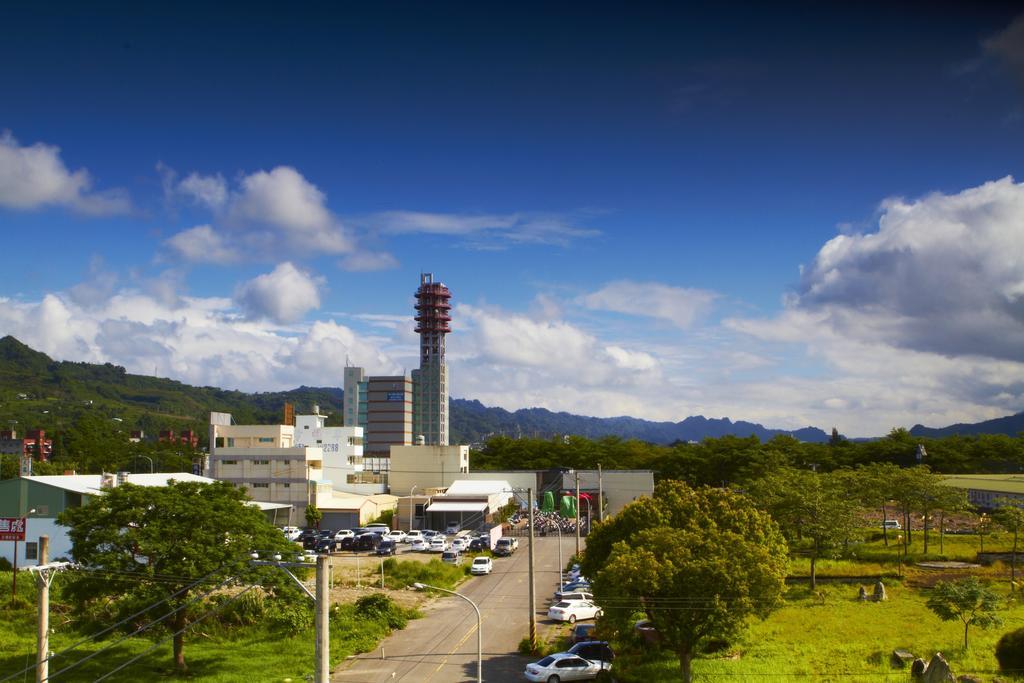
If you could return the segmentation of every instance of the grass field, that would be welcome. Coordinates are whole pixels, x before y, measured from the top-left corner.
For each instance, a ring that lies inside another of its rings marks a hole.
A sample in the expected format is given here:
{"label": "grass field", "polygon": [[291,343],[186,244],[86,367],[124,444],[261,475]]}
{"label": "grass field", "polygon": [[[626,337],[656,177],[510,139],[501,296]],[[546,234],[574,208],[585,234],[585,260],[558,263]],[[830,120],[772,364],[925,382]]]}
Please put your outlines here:
{"label": "grass field", "polygon": [[[887,548],[879,538],[851,545],[843,558],[818,560],[819,589],[812,592],[804,579],[809,573],[809,559],[797,553],[791,562],[791,579],[784,605],[763,622],[753,621],[742,637],[723,651],[693,660],[695,679],[736,682],[807,681],[866,682],[908,680],[907,671],[892,668],[889,655],[897,648],[904,648],[927,660],[936,652],[943,652],[956,675],[973,674],[985,679],[1018,680],[999,671],[993,648],[1003,633],[1024,626],[1024,598],[1012,598],[1009,588],[1010,564],[1001,561],[975,570],[934,572],[914,566],[917,561],[941,559],[974,562],[981,545],[976,535],[946,535],[940,555],[937,534],[932,538],[927,556],[923,552],[923,534],[915,532],[908,556],[903,558],[902,578],[897,578],[900,566],[894,537]],[[926,607],[930,587],[938,580],[969,575],[990,579],[1007,600],[1001,627],[991,630],[971,629],[968,650],[962,650],[963,631],[960,622],[943,622]],[[642,652],[626,647],[616,663],[617,676],[625,683],[679,681],[678,661],[673,654]],[[881,576],[890,599],[879,604],[857,601],[858,582],[871,593],[872,582]],[[1012,548],[1012,535],[998,532],[985,538],[985,552],[1009,552]]]}
{"label": "grass field", "polygon": [[[313,672],[314,635],[311,627],[296,631],[259,624],[227,628],[212,621],[197,625],[185,643],[185,657],[190,670],[187,678],[215,683],[252,683],[256,681],[301,681]],[[11,572],[0,572],[0,667],[0,679],[34,664],[36,623],[35,591],[26,573],[19,576],[17,605],[12,607],[10,601]],[[392,629],[387,618],[357,614],[354,604],[337,605],[331,613],[331,662],[336,664],[348,656],[373,649]],[[166,633],[149,638],[130,638],[65,673],[55,676],[55,681],[92,682],[155,645]],[[167,642],[143,656],[135,663],[105,680],[126,682],[177,678],[171,668],[171,647]],[[50,662],[50,675],[114,643],[120,636],[115,635],[98,642],[90,642]],[[81,639],[84,635],[62,625],[59,607],[54,609],[51,650],[58,652]],[[34,680],[34,670],[13,678],[13,681]],[[397,608],[404,619],[417,616],[413,610]]]}

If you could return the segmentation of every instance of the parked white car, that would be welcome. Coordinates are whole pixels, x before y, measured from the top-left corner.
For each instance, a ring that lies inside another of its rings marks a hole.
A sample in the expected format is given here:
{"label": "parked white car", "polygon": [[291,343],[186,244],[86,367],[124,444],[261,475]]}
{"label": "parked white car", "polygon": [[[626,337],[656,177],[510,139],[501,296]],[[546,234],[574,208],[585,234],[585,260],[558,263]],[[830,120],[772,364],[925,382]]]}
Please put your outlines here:
{"label": "parked white car", "polygon": [[588,600],[566,600],[557,603],[550,608],[548,612],[548,617],[557,621],[566,621],[570,623],[574,623],[578,620],[583,619],[592,619],[602,616],[603,612],[599,606]]}
{"label": "parked white car", "polygon": [[291,526],[286,526],[282,528],[282,532],[287,540],[292,541],[297,541],[299,537],[303,531],[299,527]]}
{"label": "parked white car", "polygon": [[410,546],[410,550],[414,552],[425,552],[430,550],[430,543],[424,539],[420,538],[415,540],[411,542]]}
{"label": "parked white car", "polygon": [[490,574],[493,569],[493,563],[491,558],[487,556],[479,556],[474,559],[471,568],[471,574],[480,575]]}
{"label": "parked white car", "polygon": [[442,553],[448,550],[449,546],[446,540],[442,537],[437,536],[430,540],[429,552],[435,552]]}
{"label": "parked white car", "polygon": [[422,540],[426,538],[421,530],[412,530],[406,534],[406,542],[411,544],[417,540]]}
{"label": "parked white car", "polygon": [[592,661],[564,652],[548,656],[527,666],[524,673],[527,680],[536,683],[545,683],[552,681],[600,680],[604,677],[610,677],[608,673],[602,673],[610,670],[611,662]]}
{"label": "parked white car", "polygon": [[392,540],[396,543],[402,543],[406,542],[407,538],[406,532],[397,529],[391,531],[385,535],[385,538]]}
{"label": "parked white car", "polygon": [[459,522],[453,521],[447,523],[446,529],[445,533],[449,535],[455,534],[460,531],[460,526]]}
{"label": "parked white car", "polygon": [[339,543],[346,537],[352,537],[355,535],[353,530],[349,529],[338,530],[334,537],[334,540]]}
{"label": "parked white car", "polygon": [[469,542],[466,538],[460,537],[456,537],[451,542],[451,548],[460,552],[465,552],[469,547]]}

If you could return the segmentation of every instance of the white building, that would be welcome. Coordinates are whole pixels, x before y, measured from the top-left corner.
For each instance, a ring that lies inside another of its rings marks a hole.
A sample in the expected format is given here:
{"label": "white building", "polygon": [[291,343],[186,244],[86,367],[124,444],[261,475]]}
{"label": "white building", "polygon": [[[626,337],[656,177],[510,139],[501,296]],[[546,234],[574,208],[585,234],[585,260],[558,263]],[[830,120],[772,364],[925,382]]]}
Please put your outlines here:
{"label": "white building", "polygon": [[313,405],[313,414],[296,416],[294,439],[297,446],[313,447],[320,448],[322,453],[322,480],[331,482],[334,491],[371,495],[386,493],[386,486],[379,477],[364,476],[363,447],[364,429],[357,426],[329,427],[325,426],[327,415],[319,413],[319,406]]}

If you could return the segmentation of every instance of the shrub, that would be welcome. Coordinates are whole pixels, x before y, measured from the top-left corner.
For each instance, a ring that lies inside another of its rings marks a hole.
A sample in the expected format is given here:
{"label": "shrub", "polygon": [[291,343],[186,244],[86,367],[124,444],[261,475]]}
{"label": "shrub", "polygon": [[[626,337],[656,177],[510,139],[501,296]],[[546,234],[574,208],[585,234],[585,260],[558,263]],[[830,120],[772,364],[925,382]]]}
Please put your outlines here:
{"label": "shrub", "polygon": [[9,572],[14,571],[11,562],[4,557],[0,557],[0,571]]}
{"label": "shrub", "polygon": [[391,629],[404,629],[408,621],[408,616],[389,596],[383,593],[373,593],[373,594],[361,597],[355,602],[355,612],[360,618],[384,622]]}
{"label": "shrub", "polygon": [[1004,634],[996,645],[995,655],[1001,670],[1006,671],[1017,671],[1024,670],[1024,627]]}

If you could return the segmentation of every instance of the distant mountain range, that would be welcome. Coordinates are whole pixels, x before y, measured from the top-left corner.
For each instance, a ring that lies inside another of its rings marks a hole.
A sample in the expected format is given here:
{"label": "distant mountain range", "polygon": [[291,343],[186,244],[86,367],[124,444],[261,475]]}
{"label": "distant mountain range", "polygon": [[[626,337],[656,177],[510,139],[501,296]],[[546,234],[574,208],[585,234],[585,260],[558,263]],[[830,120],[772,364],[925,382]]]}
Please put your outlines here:
{"label": "distant mountain range", "polygon": [[956,435],[999,434],[1011,436],[1017,436],[1024,431],[1024,412],[1017,414],[971,424],[959,423],[945,427],[937,428],[931,428],[918,424],[910,429],[911,435],[935,438]]}
{"label": "distant mountain range", "polygon": [[[300,387],[290,391],[251,393],[188,385],[169,379],[130,374],[116,365],[55,361],[8,335],[0,340],[0,426],[16,421],[20,430],[35,428],[59,430],[75,422],[81,415],[91,414],[117,419],[127,429],[142,429],[153,435],[160,429],[194,428],[204,435],[209,411],[231,412],[238,423],[273,423],[281,420],[284,402],[293,403],[299,413],[310,410],[314,403],[335,416],[328,424],[336,424],[342,409],[343,390],[336,387]],[[452,441],[456,443],[479,443],[492,435],[543,437],[575,435],[591,438],[614,436],[663,444],[730,435],[744,437],[753,435],[764,441],[779,435],[789,435],[804,442],[827,442],[830,434],[813,426],[792,431],[773,429],[755,423],[692,416],[678,422],[656,422],[630,417],[596,418],[534,408],[511,411],[486,406],[475,400],[452,399],[450,412]],[[990,433],[1015,435],[1024,430],[1024,413],[972,425],[957,425],[933,430],[917,424],[910,433],[921,436]]]}

